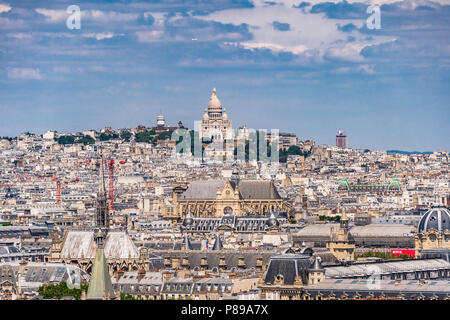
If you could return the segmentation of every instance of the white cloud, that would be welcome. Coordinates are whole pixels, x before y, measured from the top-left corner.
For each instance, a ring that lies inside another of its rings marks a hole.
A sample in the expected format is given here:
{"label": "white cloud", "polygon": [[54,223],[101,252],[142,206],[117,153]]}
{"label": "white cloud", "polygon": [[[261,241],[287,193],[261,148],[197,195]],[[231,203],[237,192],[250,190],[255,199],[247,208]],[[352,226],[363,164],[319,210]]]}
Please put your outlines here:
{"label": "white cloud", "polygon": [[349,43],[344,45],[333,47],[328,48],[325,52],[325,57],[331,59],[344,60],[348,61],[359,62],[363,61],[363,57],[360,54],[361,50],[365,47],[365,43]]}
{"label": "white cloud", "polygon": [[65,10],[55,10],[42,8],[38,8],[34,10],[40,14],[45,16],[47,21],[52,22],[60,22],[66,20],[69,15],[70,14],[67,14]]}
{"label": "white cloud", "polygon": [[103,33],[90,33],[83,35],[84,37],[91,38],[95,38],[97,40],[110,39],[114,37],[115,35],[114,33],[110,32],[107,32]]}
{"label": "white cloud", "polygon": [[[112,11],[90,10],[81,10],[81,20],[85,19],[87,20],[99,22],[103,23],[114,22],[127,22],[135,20],[139,17],[139,13],[123,13]],[[44,15],[47,19],[48,22],[60,22],[65,20],[71,15],[64,10],[56,10],[41,8],[37,8],[35,11],[40,14]]]}
{"label": "white cloud", "polygon": [[107,11],[93,10],[85,11],[81,10],[81,17],[84,18],[101,22],[125,22],[132,21],[138,18],[140,14],[136,13],[123,13],[111,11]]}
{"label": "white cloud", "polygon": [[284,46],[271,43],[258,43],[244,42],[240,45],[245,48],[250,50],[257,49],[268,49],[274,52],[290,52],[294,54],[299,54],[304,52],[308,49],[307,47],[303,45],[293,46]]}
{"label": "white cloud", "polygon": [[31,34],[23,33],[14,33],[12,34],[8,34],[8,37],[12,38],[21,39],[30,39],[32,37]]}
{"label": "white cloud", "polygon": [[163,34],[164,36],[164,31],[160,30],[152,30],[150,31],[140,31],[136,32],[137,37],[139,42],[156,42],[161,41]]}
{"label": "white cloud", "polygon": [[376,65],[370,64],[372,65],[366,64],[362,64],[350,67],[349,66],[345,67],[341,67],[336,69],[332,69],[329,73],[336,74],[344,74],[357,73],[361,73],[369,75],[372,75],[378,73],[374,70],[375,66]]}
{"label": "white cloud", "polygon": [[6,4],[4,4],[0,3],[0,13],[7,12],[9,12],[12,8],[12,7]]}
{"label": "white cloud", "polygon": [[362,73],[369,74],[369,75],[376,74],[376,70],[375,72],[374,67],[376,66],[372,65],[363,64],[358,66],[358,70],[362,72]]}
{"label": "white cloud", "polygon": [[[386,37],[373,37],[373,40],[367,41],[365,36],[356,31],[349,33],[338,30],[337,25],[353,24],[358,28],[363,26],[366,20],[344,19],[328,19],[324,13],[311,14],[292,6],[297,5],[302,1],[294,0],[276,1],[277,5],[269,6],[262,0],[257,0],[254,8],[236,9],[230,9],[214,12],[205,16],[194,16],[198,19],[236,25],[247,24],[249,32],[253,35],[251,40],[239,42],[239,46],[251,50],[259,48],[266,48],[276,53],[281,51],[290,52],[296,55],[302,56],[302,59],[317,59],[318,54],[325,55],[329,58],[341,59],[351,61],[360,62],[364,59],[360,54],[361,50],[366,46],[392,40]],[[290,28],[286,31],[278,31],[273,26],[274,21],[289,24]],[[351,44],[347,40],[350,35],[355,39]]]}
{"label": "white cloud", "polygon": [[[431,0],[433,1],[425,0],[347,0],[346,2],[350,4],[357,3],[361,3],[369,5],[377,5],[390,4],[398,2],[409,3],[419,3],[423,4],[433,2],[438,3],[442,5],[450,5],[450,0]],[[336,4],[342,2],[342,0],[270,0],[270,2],[274,2],[278,5],[290,7],[297,6],[302,2],[308,2],[312,6],[318,4],[327,2]],[[266,4],[267,0],[253,0],[255,6],[263,6],[274,7]]]}
{"label": "white cloud", "polygon": [[8,77],[14,79],[28,79],[41,80],[42,78],[39,69],[25,68],[12,68],[8,70]]}

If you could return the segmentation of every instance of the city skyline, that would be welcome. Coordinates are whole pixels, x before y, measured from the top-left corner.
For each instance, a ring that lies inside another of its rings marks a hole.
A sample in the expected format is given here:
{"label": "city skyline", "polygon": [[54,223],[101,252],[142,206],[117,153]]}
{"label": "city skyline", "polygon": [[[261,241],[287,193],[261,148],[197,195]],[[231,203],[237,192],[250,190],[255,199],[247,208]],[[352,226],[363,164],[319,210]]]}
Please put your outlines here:
{"label": "city skyline", "polygon": [[0,136],[15,136],[26,131],[41,133],[51,130],[70,132],[108,127],[119,128],[152,125],[161,110],[168,123],[175,125],[180,119],[189,129],[200,119],[212,88],[216,87],[221,100],[236,128],[242,125],[257,129],[278,129],[284,132],[295,132],[301,140],[314,140],[319,144],[333,145],[337,130],[346,130],[351,148],[383,150],[430,151],[449,148],[449,99],[448,53],[445,45],[449,40],[448,1],[378,1],[381,9],[381,29],[369,30],[366,25],[368,1],[331,2],[319,1],[224,1],[219,4],[176,1],[168,5],[163,2],[78,2],[81,12],[81,29],[69,30],[66,25],[70,1],[60,1],[50,4],[40,1],[15,3],[1,0],[0,5],[0,27],[4,36],[0,38],[0,109],[2,113]]}

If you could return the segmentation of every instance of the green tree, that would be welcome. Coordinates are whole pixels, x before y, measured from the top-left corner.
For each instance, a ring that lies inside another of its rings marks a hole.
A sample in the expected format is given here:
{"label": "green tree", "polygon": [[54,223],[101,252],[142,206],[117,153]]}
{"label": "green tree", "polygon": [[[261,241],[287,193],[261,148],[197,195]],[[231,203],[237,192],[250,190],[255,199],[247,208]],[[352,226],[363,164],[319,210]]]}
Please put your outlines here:
{"label": "green tree", "polygon": [[[154,132],[152,129],[152,131],[147,131],[143,131],[136,133],[136,141],[139,142],[146,142],[148,143],[153,141],[153,138]],[[152,132],[153,131],[153,135]]]}
{"label": "green tree", "polygon": [[109,135],[105,133],[100,133],[99,137],[100,141],[107,141],[111,139],[111,135]]}
{"label": "green tree", "polygon": [[39,287],[38,293],[46,299],[54,299],[52,298],[61,299],[62,297],[73,296],[77,300],[79,300],[81,296],[81,292],[83,291],[87,292],[88,288],[88,284],[81,284],[79,289],[73,288],[74,289],[69,289],[66,282],[61,282],[58,284],[50,284]]}
{"label": "green tree", "polygon": [[290,155],[303,155],[303,154],[299,146],[293,145],[288,148],[287,153]]}
{"label": "green tree", "polygon": [[165,131],[161,133],[157,136],[156,141],[159,140],[166,140],[171,139],[173,131]]}
{"label": "green tree", "polygon": [[78,139],[77,143],[83,143],[84,145],[91,144],[95,144],[95,140],[90,136],[86,135],[82,137],[83,138]]}
{"label": "green tree", "polygon": [[120,138],[126,141],[130,141],[131,136],[132,136],[131,132],[127,131],[122,131],[120,134]]}
{"label": "green tree", "polygon": [[142,300],[138,298],[136,298],[134,296],[127,294],[121,292],[120,295],[120,300]]}
{"label": "green tree", "polygon": [[72,136],[63,136],[65,135],[59,137],[55,140],[59,143],[57,144],[74,144],[75,142],[75,138]]}

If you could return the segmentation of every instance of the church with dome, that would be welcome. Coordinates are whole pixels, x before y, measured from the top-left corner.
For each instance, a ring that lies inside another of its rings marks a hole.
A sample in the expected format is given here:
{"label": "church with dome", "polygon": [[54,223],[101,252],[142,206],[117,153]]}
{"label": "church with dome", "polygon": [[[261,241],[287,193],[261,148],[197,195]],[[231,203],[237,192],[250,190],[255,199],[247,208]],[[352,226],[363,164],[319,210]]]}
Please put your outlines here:
{"label": "church with dome", "polygon": [[204,113],[198,129],[200,138],[204,141],[208,141],[209,142],[229,140],[233,139],[232,126],[232,122],[227,116],[225,108],[223,108],[221,103],[216,94],[216,89],[214,88],[211,96],[209,102],[208,108],[204,110]]}
{"label": "church with dome", "polygon": [[450,212],[445,206],[439,206],[437,207],[433,207],[424,214],[419,222],[418,228],[415,237],[415,243],[416,255],[427,256],[431,251],[442,250],[450,251]]}

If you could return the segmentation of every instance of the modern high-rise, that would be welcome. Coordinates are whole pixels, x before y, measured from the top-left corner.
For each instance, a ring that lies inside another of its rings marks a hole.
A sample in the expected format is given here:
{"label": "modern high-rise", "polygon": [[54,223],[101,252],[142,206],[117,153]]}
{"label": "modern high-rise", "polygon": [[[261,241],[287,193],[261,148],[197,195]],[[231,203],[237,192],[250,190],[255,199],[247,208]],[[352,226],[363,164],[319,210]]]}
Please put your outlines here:
{"label": "modern high-rise", "polygon": [[338,133],[336,136],[336,146],[340,148],[348,148],[348,143],[347,136],[344,131],[338,131]]}

